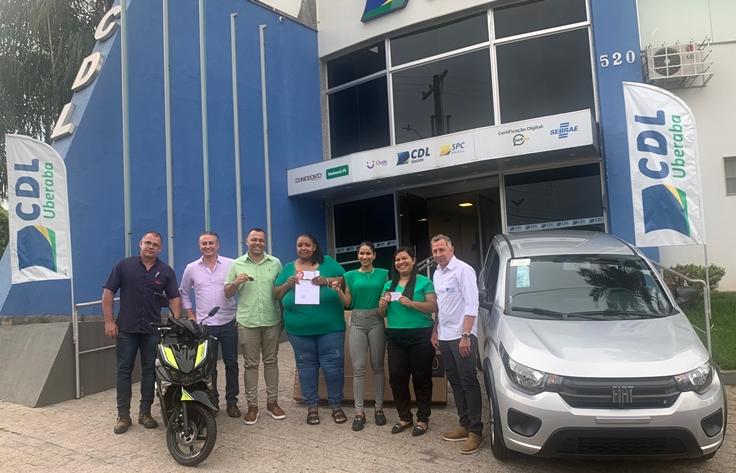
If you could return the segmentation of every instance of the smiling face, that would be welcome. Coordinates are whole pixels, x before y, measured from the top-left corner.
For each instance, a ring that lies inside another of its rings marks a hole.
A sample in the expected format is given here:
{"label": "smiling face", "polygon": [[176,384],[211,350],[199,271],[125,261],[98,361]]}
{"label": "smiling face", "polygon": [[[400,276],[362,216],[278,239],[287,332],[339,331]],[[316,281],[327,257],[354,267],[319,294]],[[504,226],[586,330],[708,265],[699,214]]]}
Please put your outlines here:
{"label": "smiling face", "polygon": [[415,263],[415,259],[410,256],[408,252],[404,251],[400,251],[395,255],[395,259],[394,263],[396,271],[402,276],[410,275],[413,270]]}
{"label": "smiling face", "polygon": [[139,246],[140,250],[140,254],[143,258],[148,259],[155,259],[162,250],[162,242],[160,237],[155,234],[151,233],[146,233],[140,241]]}
{"label": "smiling face", "polygon": [[213,235],[203,235],[199,237],[199,245],[200,253],[205,257],[209,257],[217,255],[219,248],[219,241],[217,237]]}
{"label": "smiling face", "polygon": [[358,250],[357,257],[360,263],[362,268],[371,268],[376,256],[375,252],[370,247],[366,245],[362,245]]}
{"label": "smiling face", "polygon": [[315,244],[308,236],[302,235],[297,239],[296,246],[298,256],[301,260],[306,261],[311,259],[315,251]]}
{"label": "smiling face", "polygon": [[442,267],[446,266],[452,257],[454,253],[454,247],[445,240],[444,239],[440,239],[432,243],[431,247],[434,260]]}
{"label": "smiling face", "polygon": [[265,246],[266,240],[266,236],[265,232],[260,231],[252,230],[248,235],[246,239],[246,243],[248,247],[248,253],[253,257],[261,257],[264,253]]}

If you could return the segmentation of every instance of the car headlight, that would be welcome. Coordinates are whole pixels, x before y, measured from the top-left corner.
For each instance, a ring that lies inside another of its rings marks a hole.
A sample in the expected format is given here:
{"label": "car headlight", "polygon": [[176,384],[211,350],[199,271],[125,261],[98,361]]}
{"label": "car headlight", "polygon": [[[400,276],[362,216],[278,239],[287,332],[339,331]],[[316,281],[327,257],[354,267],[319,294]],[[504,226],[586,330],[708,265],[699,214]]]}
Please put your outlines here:
{"label": "car headlight", "polygon": [[713,371],[710,361],[707,362],[696,368],[688,372],[674,376],[674,379],[678,388],[681,392],[692,391],[699,393],[704,392],[710,385],[713,379]]}
{"label": "car headlight", "polygon": [[507,373],[512,382],[523,391],[532,394],[538,394],[545,391],[550,391],[555,392],[559,391],[563,381],[562,377],[554,374],[550,374],[524,365],[512,360],[502,345],[500,350],[503,362]]}

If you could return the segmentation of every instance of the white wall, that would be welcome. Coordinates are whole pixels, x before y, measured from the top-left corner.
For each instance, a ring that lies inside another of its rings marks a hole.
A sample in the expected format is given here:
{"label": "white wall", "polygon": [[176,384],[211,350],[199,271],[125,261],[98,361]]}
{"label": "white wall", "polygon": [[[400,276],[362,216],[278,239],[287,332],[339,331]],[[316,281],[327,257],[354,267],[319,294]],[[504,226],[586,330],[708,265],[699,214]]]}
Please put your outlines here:
{"label": "white wall", "polygon": [[[726,189],[723,158],[727,156],[736,156],[736,140],[731,125],[736,104],[736,26],[736,0],[638,0],[642,46],[681,43],[693,40],[700,41],[709,36],[715,43],[712,47],[713,77],[704,88],[679,89],[672,91],[684,100],[691,108],[697,121],[706,233],[710,263],[726,267],[726,275],[719,285],[720,290],[736,290],[736,196],[726,196]],[[662,262],[667,265],[690,263],[703,264],[703,247],[666,247],[661,250]]]}
{"label": "white wall", "polygon": [[321,58],[335,52],[370,39],[380,37],[394,31],[410,25],[482,5],[487,5],[494,2],[487,0],[409,0],[405,8],[372,20],[366,23],[360,21],[366,4],[365,0],[317,0],[317,9],[319,54]]}

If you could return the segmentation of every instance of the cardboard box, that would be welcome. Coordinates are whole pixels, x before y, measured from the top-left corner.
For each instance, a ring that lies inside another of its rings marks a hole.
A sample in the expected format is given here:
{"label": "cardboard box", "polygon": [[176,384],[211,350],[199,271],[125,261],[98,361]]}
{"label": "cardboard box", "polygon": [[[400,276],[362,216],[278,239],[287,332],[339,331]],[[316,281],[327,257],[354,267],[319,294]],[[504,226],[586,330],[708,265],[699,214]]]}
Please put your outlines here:
{"label": "cardboard box", "polygon": [[[438,404],[447,404],[448,385],[440,352],[437,350],[433,364],[433,379],[432,402]],[[344,366],[345,378],[343,396],[344,400],[353,401],[353,383],[352,364],[349,353],[347,332],[346,330]],[[365,392],[364,397],[366,401],[375,401],[374,375],[368,358],[366,370]],[[385,382],[384,387],[384,401],[393,401],[393,395],[389,384],[388,359],[386,354],[384,361]],[[327,401],[327,389],[321,369],[319,376],[318,393],[321,400]],[[294,380],[294,400],[302,401],[301,391],[297,371]],[[346,311],[346,323],[349,328],[349,321],[350,311]],[[410,390],[413,400],[414,396],[413,387],[410,380]]]}

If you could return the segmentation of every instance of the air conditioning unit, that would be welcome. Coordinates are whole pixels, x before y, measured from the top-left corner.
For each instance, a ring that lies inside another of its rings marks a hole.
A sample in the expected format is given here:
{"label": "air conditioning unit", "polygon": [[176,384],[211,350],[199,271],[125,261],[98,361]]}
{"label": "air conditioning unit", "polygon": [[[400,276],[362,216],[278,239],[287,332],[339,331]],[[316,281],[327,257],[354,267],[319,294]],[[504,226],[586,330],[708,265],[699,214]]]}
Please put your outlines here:
{"label": "air conditioning unit", "polygon": [[703,51],[699,49],[697,44],[692,43],[655,47],[648,47],[646,51],[648,74],[649,80],[656,79],[677,78],[690,76],[702,73],[704,63],[702,62]]}
{"label": "air conditioning unit", "polygon": [[713,75],[708,71],[713,62],[707,62],[710,52],[708,39],[700,43],[691,42],[682,44],[676,43],[672,45],[650,46],[645,49],[647,81],[668,88],[703,87]]}

